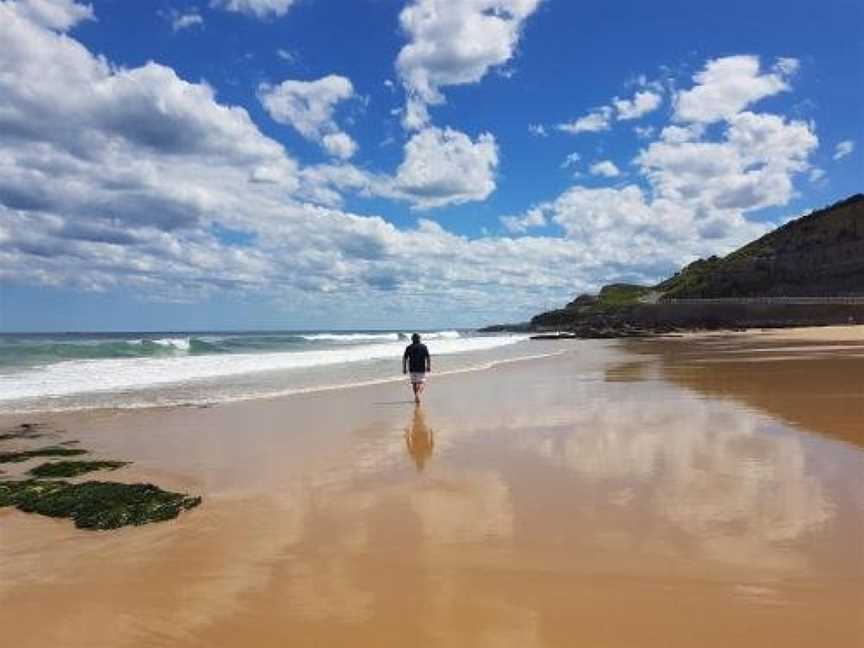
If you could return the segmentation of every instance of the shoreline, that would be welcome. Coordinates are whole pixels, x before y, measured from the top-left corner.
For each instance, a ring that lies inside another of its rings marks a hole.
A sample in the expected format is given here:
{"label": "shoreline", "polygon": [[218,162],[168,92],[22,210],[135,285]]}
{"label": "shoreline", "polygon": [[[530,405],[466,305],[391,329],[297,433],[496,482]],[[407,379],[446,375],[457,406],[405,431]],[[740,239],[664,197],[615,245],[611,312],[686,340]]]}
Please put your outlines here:
{"label": "shoreline", "polygon": [[[858,324],[836,323],[815,325],[811,324],[799,325],[745,326],[690,327],[666,326],[656,328],[625,325],[609,326],[599,326],[589,325],[572,328],[565,328],[533,329],[528,332],[530,339],[536,340],[559,339],[598,339],[621,340],[637,338],[655,339],[673,336],[687,336],[721,334],[748,334],[772,331],[799,331],[803,335],[811,335],[816,331],[828,329],[835,330],[864,330],[864,322]],[[500,329],[511,332],[526,332],[522,329]]]}
{"label": "shoreline", "polygon": [[[771,327],[758,327],[742,329],[693,329],[641,335],[582,337],[566,331],[543,333],[526,338],[525,342],[569,340],[595,340],[613,343],[634,340],[699,339],[709,337],[733,336],[742,338],[753,337],[809,341],[864,341],[864,324],[851,325],[842,325]],[[179,408],[202,409],[242,402],[288,398],[309,393],[338,391],[369,386],[397,383],[406,379],[401,374],[351,383],[317,385],[303,388],[294,388],[275,393],[244,395],[213,401],[207,400],[165,404],[149,404],[98,407],[80,406],[47,409],[7,410],[0,406],[0,427],[22,423],[28,417],[59,415],[94,412],[151,411]],[[490,361],[480,365],[475,365],[432,373],[435,377],[468,372],[486,371],[501,364],[539,359],[567,352],[566,348],[541,353]]]}
{"label": "shoreline", "polygon": [[[55,414],[60,415],[74,413],[105,413],[129,411],[144,411],[180,408],[203,409],[236,403],[252,401],[280,399],[320,392],[328,392],[383,385],[406,381],[407,377],[403,374],[351,383],[318,385],[305,388],[297,388],[274,393],[239,396],[216,401],[207,401],[170,404],[147,404],[110,407],[91,407],[83,406],[40,410],[36,409],[29,410],[5,411],[0,407],[0,428],[18,417],[46,416]],[[542,353],[490,361],[481,365],[475,365],[430,373],[430,376],[445,376],[486,371],[500,365],[541,359],[566,353],[565,349]]]}

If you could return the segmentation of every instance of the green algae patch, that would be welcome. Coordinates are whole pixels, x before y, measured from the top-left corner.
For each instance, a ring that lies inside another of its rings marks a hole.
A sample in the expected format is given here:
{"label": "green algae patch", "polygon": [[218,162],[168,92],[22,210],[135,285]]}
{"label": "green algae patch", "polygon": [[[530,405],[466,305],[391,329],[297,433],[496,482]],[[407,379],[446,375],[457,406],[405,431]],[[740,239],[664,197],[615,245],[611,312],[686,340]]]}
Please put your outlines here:
{"label": "green algae patch", "polygon": [[15,452],[0,452],[0,463],[17,463],[26,461],[32,458],[43,457],[52,457],[77,456],[87,454],[87,450],[70,448],[66,447],[52,446],[38,449]]}
{"label": "green algae patch", "polygon": [[24,512],[35,513],[51,517],[72,519],[78,528],[96,530],[116,529],[126,526],[136,526],[176,518],[181,511],[194,508],[202,502],[201,498],[163,490],[153,484],[129,484],[93,481],[77,484],[60,481],[27,480],[15,482],[0,482],[0,506],[14,506]]}
{"label": "green algae patch", "polygon": [[0,507],[16,506],[24,501],[29,500],[53,493],[66,488],[67,484],[64,482],[58,482],[31,480],[23,481],[0,481]]}
{"label": "green algae patch", "polygon": [[50,462],[39,465],[29,471],[31,475],[41,478],[66,478],[73,477],[90,472],[105,470],[115,470],[129,464],[131,462],[115,461],[61,461],[57,462]]}

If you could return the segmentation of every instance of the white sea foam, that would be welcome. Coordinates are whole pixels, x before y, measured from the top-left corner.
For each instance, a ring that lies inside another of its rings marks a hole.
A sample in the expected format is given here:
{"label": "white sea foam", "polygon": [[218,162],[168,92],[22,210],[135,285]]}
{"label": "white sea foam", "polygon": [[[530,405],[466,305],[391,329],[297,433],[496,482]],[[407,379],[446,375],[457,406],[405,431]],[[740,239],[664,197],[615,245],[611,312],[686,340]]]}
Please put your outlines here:
{"label": "white sea foam", "polygon": [[[90,393],[127,391],[174,384],[185,384],[208,380],[266,372],[303,369],[401,357],[405,341],[398,340],[382,343],[351,346],[335,349],[274,353],[215,355],[186,355],[146,358],[121,358],[67,361],[0,376],[0,401],[57,397]],[[434,355],[445,355],[484,350],[522,341],[526,336],[460,337],[457,332],[455,337],[440,337],[435,345]],[[176,339],[159,341],[178,348]]]}
{"label": "white sea foam", "polygon": [[[149,339],[138,338],[124,341],[130,345],[144,346],[150,344],[179,351],[188,352],[190,348],[190,338],[175,338]],[[104,341],[99,340],[76,341],[75,344],[97,344]]]}
{"label": "white sea foam", "polygon": [[368,341],[395,341],[400,339],[398,333],[348,333],[344,334],[336,333],[318,333],[316,334],[302,335],[298,337],[308,340],[315,341],[347,342]]}
{"label": "white sea foam", "polygon": [[[372,341],[392,341],[408,339],[411,333],[394,333],[318,333],[299,336],[304,339],[314,341],[347,342]],[[446,339],[459,339],[461,336],[459,331],[450,330],[446,331],[442,331],[423,333],[421,335],[423,339],[435,340]]]}
{"label": "white sea foam", "polygon": [[172,348],[182,351],[188,351],[190,347],[190,338],[166,338],[164,339],[158,339],[152,340],[152,343],[160,346]]}

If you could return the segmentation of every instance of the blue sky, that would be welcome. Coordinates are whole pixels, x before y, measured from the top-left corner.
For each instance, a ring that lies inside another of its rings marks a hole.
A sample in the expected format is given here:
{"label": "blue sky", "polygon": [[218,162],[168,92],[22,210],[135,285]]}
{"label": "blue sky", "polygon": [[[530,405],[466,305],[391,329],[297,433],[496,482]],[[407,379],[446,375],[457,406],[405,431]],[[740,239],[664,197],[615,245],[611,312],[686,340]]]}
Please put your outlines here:
{"label": "blue sky", "polygon": [[862,9],[859,2],[725,2],[662,2],[576,3],[559,0],[250,0],[152,1],[0,0],[0,89],[0,330],[172,329],[457,326],[519,320],[611,281],[656,281],[695,257],[728,251],[792,217],[861,191]]}

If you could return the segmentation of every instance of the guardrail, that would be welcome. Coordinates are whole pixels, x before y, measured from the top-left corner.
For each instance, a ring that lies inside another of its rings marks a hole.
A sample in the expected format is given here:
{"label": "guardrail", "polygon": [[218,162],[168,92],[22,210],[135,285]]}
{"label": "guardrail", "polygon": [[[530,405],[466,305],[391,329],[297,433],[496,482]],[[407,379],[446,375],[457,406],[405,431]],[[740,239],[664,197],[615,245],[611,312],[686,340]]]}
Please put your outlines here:
{"label": "guardrail", "polygon": [[836,296],[834,297],[753,297],[731,298],[661,298],[658,303],[675,304],[779,304],[802,305],[831,305],[835,304],[850,305],[864,305],[864,296]]}

